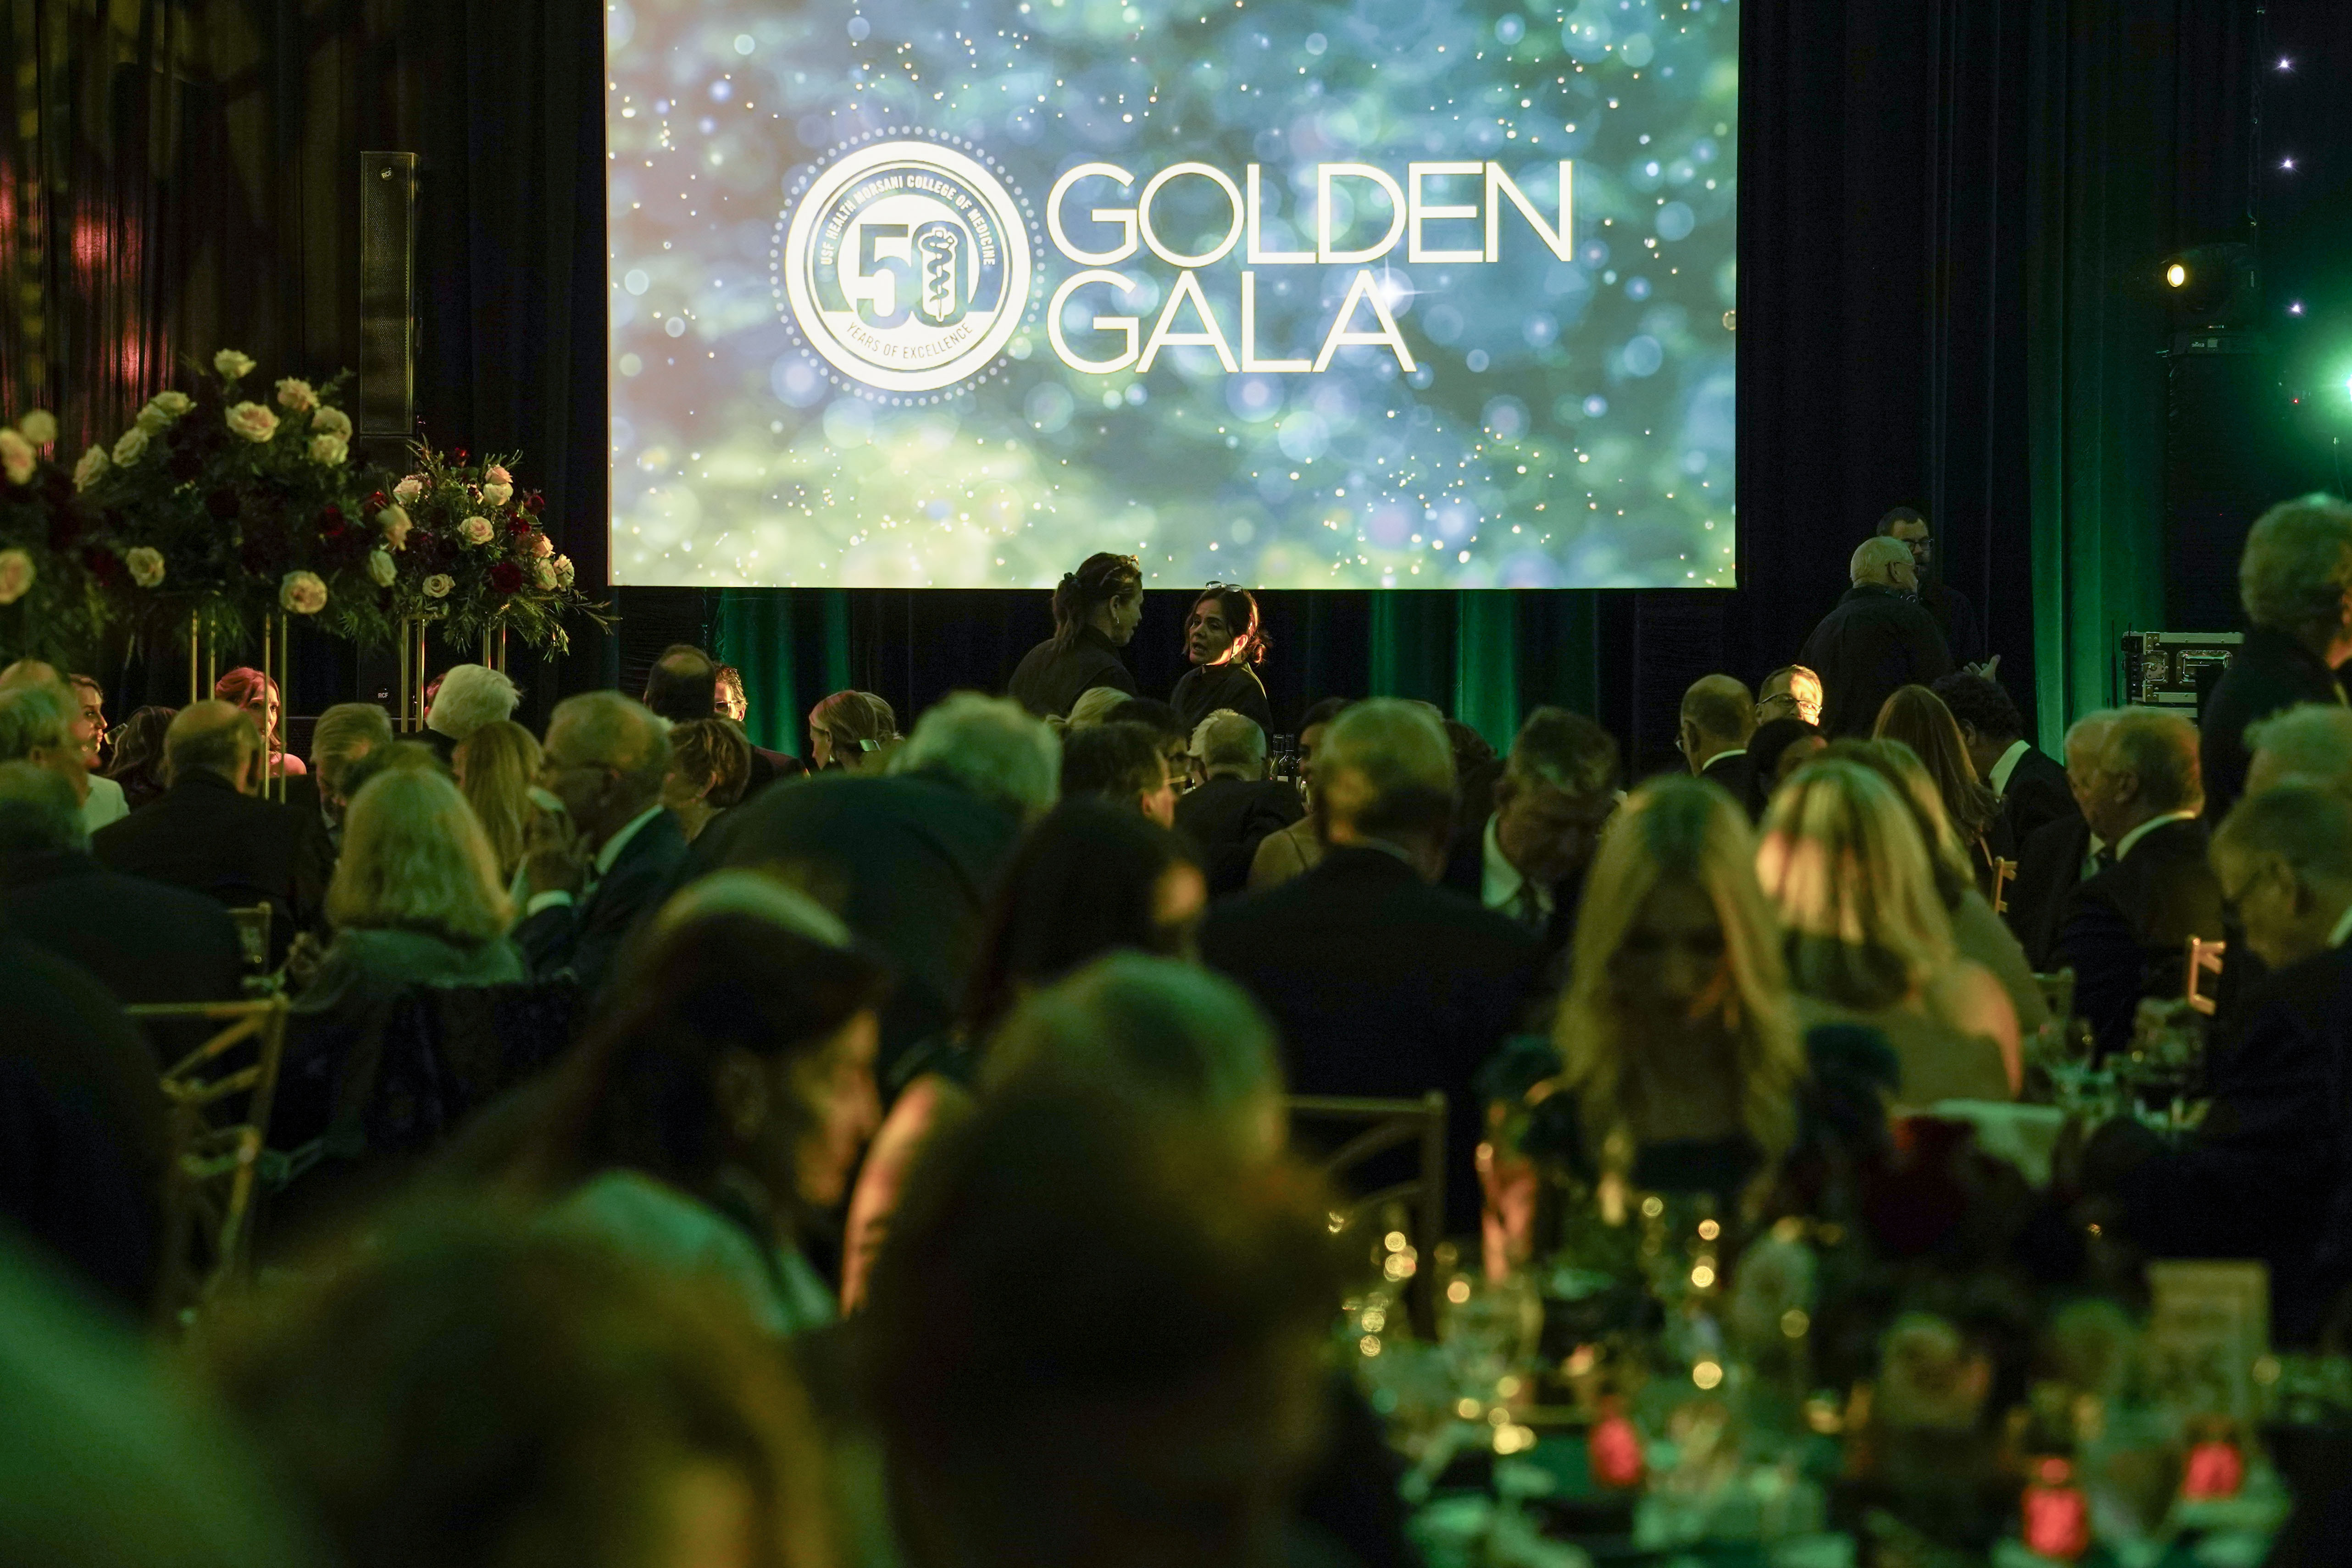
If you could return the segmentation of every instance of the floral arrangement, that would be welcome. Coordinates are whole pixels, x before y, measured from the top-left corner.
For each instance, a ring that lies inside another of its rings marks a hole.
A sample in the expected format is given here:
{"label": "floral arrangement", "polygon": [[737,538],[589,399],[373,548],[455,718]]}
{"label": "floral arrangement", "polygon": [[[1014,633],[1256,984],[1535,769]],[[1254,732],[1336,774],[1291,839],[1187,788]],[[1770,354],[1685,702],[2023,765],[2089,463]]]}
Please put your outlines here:
{"label": "floral arrangement", "polygon": [[280,379],[262,400],[247,394],[255,361],[235,350],[222,350],[194,392],[173,389],[156,393],[111,446],[90,446],[75,467],[71,486],[107,517],[108,560],[89,563],[131,622],[159,635],[179,634],[194,616],[211,639],[233,647],[249,643],[268,613],[316,618],[323,630],[351,641],[379,644],[393,639],[400,540],[368,518],[362,503],[370,485],[351,457],[352,421],[334,402],[342,376],[318,389],[296,378]]}
{"label": "floral arrangement", "polygon": [[95,538],[96,517],[81,504],[68,475],[41,454],[58,440],[57,421],[44,410],[26,412],[13,426],[0,427],[0,664],[23,656],[40,659],[64,668],[87,667],[107,621],[107,604],[100,585],[120,563]]}
{"label": "floral arrangement", "polygon": [[581,614],[601,626],[610,624],[604,605],[592,601],[575,584],[572,562],[556,548],[541,526],[544,495],[517,489],[510,470],[518,456],[491,455],[475,463],[463,449],[446,455],[421,443],[415,448],[416,469],[366,502],[373,524],[386,538],[404,541],[405,558],[394,598],[400,616],[439,620],[447,637],[460,645],[501,629],[535,647],[569,650],[565,619]]}

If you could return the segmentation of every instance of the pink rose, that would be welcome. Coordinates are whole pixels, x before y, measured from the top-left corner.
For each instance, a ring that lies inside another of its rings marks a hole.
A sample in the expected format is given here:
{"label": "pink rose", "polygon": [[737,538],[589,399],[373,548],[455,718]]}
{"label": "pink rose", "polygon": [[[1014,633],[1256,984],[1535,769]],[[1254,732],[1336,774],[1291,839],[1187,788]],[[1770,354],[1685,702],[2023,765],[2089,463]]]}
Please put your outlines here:
{"label": "pink rose", "polygon": [[495,507],[504,507],[512,496],[512,486],[503,483],[492,483],[483,486],[479,497]]}
{"label": "pink rose", "polygon": [[318,405],[317,393],[309,382],[294,378],[285,378],[278,382],[275,391],[278,403],[290,412],[299,413],[315,409]]}
{"label": "pink rose", "polygon": [[0,551],[0,605],[11,604],[22,598],[31,586],[35,576],[35,570],[31,559],[22,549],[9,549]]}
{"label": "pink rose", "polygon": [[276,433],[278,423],[278,416],[265,406],[247,401],[233,406],[226,411],[226,418],[228,428],[235,434],[255,444],[268,443]]}
{"label": "pink rose", "polygon": [[486,468],[484,476],[486,483],[511,486],[511,476],[502,465],[492,465]]}
{"label": "pink rose", "polygon": [[394,498],[404,505],[412,504],[423,495],[425,487],[425,482],[422,476],[411,475],[404,477],[394,486]]}
{"label": "pink rose", "polygon": [[551,563],[557,587],[563,589],[571,589],[574,580],[575,570],[568,556],[558,555],[554,558]]}
{"label": "pink rose", "polygon": [[533,555],[544,559],[554,554],[551,540],[543,533],[535,533],[530,536],[530,549]]}
{"label": "pink rose", "polygon": [[288,572],[282,580],[279,597],[281,606],[291,612],[305,615],[314,615],[323,608],[328,597],[327,586],[316,574],[304,570]]}
{"label": "pink rose", "polygon": [[460,537],[469,545],[479,546],[488,543],[494,535],[493,526],[487,517],[476,516],[465,518],[459,526]]}

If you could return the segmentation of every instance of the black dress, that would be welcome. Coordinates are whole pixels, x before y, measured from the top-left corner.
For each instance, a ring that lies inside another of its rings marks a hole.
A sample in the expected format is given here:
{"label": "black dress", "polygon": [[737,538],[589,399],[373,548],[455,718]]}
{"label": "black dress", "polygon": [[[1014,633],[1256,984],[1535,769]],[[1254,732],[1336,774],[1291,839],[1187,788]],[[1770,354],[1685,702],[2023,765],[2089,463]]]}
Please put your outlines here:
{"label": "black dress", "polygon": [[1270,739],[1276,731],[1265,691],[1254,668],[1240,663],[1196,666],[1179,680],[1169,700],[1189,730],[1217,711],[1229,708],[1256,721]]}
{"label": "black dress", "polygon": [[1050,640],[1034,647],[1020,662],[1009,685],[1009,695],[1037,716],[1066,717],[1071,706],[1087,690],[1108,685],[1133,696],[1138,691],[1132,675],[1122,664],[1109,641],[1092,626],[1081,627],[1075,640],[1066,648]]}

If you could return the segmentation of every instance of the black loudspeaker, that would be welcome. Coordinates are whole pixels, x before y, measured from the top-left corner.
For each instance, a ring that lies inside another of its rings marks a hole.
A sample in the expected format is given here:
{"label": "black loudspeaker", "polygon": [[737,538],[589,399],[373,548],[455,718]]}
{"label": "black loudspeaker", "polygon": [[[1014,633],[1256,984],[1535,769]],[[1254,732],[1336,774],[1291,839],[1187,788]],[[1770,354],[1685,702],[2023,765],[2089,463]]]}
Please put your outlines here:
{"label": "black loudspeaker", "polygon": [[2177,334],[2167,360],[2166,527],[2166,626],[2179,631],[2224,630],[2244,625],[2238,591],[2238,562],[2251,525],[2268,507],[2307,487],[2293,442],[2293,410],[2272,345],[2261,332],[2210,329]]}
{"label": "black loudspeaker", "polygon": [[405,444],[414,434],[414,370],[417,334],[415,277],[419,156],[410,152],[364,152],[361,153],[360,226],[360,349],[355,415],[358,436]]}

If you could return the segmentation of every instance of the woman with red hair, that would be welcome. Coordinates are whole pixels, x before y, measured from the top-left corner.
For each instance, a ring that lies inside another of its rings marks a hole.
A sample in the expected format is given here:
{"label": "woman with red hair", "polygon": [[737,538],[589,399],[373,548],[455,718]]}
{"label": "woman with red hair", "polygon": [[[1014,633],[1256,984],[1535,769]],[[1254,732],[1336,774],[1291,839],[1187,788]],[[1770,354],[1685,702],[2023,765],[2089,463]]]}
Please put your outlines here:
{"label": "woman with red hair", "polygon": [[215,685],[215,697],[234,705],[252,716],[262,735],[268,758],[269,777],[301,777],[309,771],[300,758],[288,754],[283,742],[281,697],[278,684],[262,671],[250,667],[240,667],[226,673]]}

